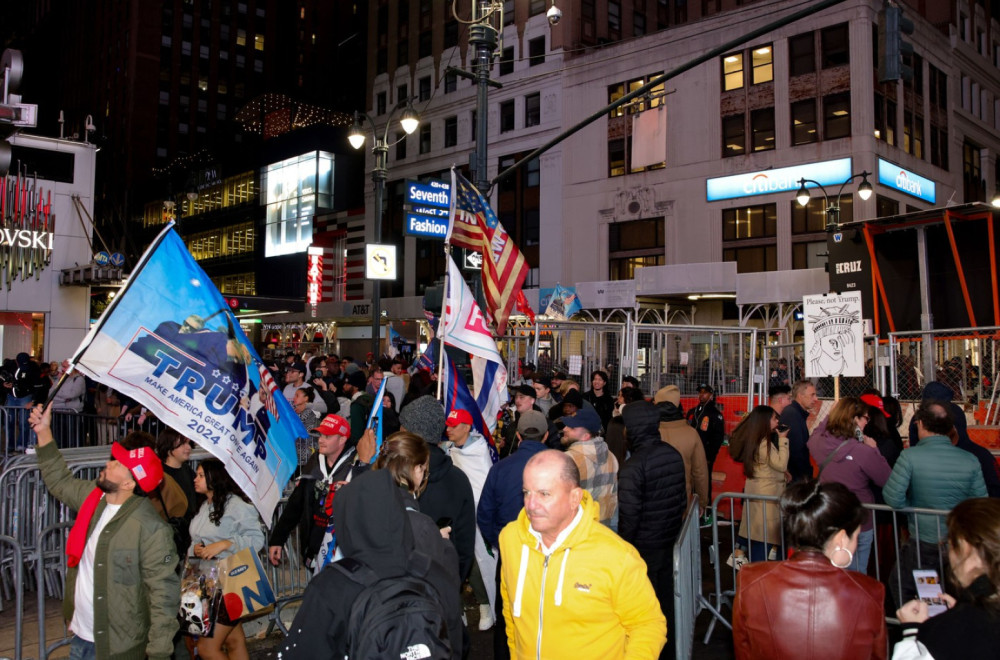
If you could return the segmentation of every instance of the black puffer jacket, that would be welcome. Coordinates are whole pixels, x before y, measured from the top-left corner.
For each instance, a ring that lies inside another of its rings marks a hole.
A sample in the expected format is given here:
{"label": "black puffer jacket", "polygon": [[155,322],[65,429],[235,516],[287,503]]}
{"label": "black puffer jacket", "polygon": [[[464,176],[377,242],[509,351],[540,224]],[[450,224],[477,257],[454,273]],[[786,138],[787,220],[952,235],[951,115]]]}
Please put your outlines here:
{"label": "black puffer jacket", "polygon": [[676,540],[681,528],[687,500],[683,457],[673,447],[662,441],[659,432],[660,411],[651,402],[637,401],[625,406],[621,413],[632,455],[619,472],[619,535],[634,546],[639,552],[669,549]]}
{"label": "black puffer jacket", "polygon": [[452,530],[450,537],[458,553],[460,575],[462,582],[468,577],[474,558],[474,551],[476,524],[476,509],[474,496],[468,477],[459,469],[454,466],[450,458],[435,444],[430,444],[430,461],[427,487],[418,500],[420,511],[436,522],[450,517]]}

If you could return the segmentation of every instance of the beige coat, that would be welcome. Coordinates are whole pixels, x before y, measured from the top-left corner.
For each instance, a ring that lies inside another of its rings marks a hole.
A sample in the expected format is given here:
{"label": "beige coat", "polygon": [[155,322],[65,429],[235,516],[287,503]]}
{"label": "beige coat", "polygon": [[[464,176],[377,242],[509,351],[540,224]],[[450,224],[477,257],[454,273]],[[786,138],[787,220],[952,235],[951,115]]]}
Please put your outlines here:
{"label": "beige coat", "polygon": [[[754,476],[746,481],[744,492],[749,495],[760,495],[781,496],[786,484],[785,474],[789,457],[789,442],[787,437],[779,438],[779,445],[777,449],[766,439],[759,443],[754,464]],[[770,544],[779,544],[781,540],[781,526],[778,503],[771,501],[759,501],[751,500],[744,508],[739,534],[742,537],[757,541],[765,541]]]}
{"label": "beige coat", "polygon": [[659,426],[660,438],[679,452],[683,458],[686,480],[686,491],[689,504],[693,493],[698,495],[700,507],[706,510],[711,504],[709,500],[709,481],[711,477],[709,473],[705,451],[698,432],[683,419],[669,421],[660,421]]}

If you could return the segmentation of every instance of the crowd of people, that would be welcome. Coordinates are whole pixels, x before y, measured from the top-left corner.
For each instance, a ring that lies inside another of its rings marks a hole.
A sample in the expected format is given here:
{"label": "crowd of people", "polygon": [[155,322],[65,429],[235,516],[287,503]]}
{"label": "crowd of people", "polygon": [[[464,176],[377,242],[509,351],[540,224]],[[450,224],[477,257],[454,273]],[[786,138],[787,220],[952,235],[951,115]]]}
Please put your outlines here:
{"label": "crowd of people", "polygon": [[[282,657],[359,657],[376,628],[386,632],[378,644],[399,644],[401,657],[469,657],[469,636],[460,591],[468,583],[479,610],[478,629],[493,630],[493,657],[675,658],[673,549],[688,510],[710,525],[712,468],[726,440],[725,423],[710,384],[698,386],[698,400],[685,412],[676,384],[646,394],[629,375],[613,393],[606,371],[592,372],[586,390],[566,373],[522,372],[494,436],[479,434],[469,410],[444,412],[433,372],[396,360],[291,354],[270,366],[283,393],[312,435],[298,446],[300,463],[281,514],[267,536],[254,508],[216,459],[202,460],[192,472],[189,440],[168,428],[155,437],[137,430],[112,445],[112,456],[96,485],[71,477],[54,444],[50,409],[35,405],[29,420],[45,482],[55,496],[80,512],[67,548],[70,558],[65,614],[74,634],[74,657],[185,657],[248,657],[240,621],[219,617],[212,637],[193,639],[176,634],[180,568],[193,560],[214,561],[246,547],[280,566],[292,537],[312,577],[282,650]],[[995,464],[978,455],[940,382],[927,385],[906,450],[898,430],[903,420],[898,402],[873,391],[836,401],[826,418],[809,428],[819,403],[813,382],[773,385],[768,405],[751,409],[728,436],[728,454],[742,466],[749,500],[738,526],[737,548],[727,562],[737,571],[732,637],[737,658],[887,658],[890,653],[886,616],[895,614],[906,630],[894,658],[949,658],[995,647],[1000,611],[1000,520],[992,486],[1000,486]],[[930,515],[913,516],[899,539],[892,524],[861,505],[884,502],[895,508],[918,507],[952,511],[943,525]],[[913,576],[916,567],[935,570],[950,591],[940,597],[948,611],[931,618]],[[380,449],[366,423],[372,406],[383,407],[384,438]],[[139,617],[109,605],[142,599]],[[389,620],[381,604],[401,604]],[[883,582],[868,575],[877,564]],[[374,400],[385,380],[385,397]]]}

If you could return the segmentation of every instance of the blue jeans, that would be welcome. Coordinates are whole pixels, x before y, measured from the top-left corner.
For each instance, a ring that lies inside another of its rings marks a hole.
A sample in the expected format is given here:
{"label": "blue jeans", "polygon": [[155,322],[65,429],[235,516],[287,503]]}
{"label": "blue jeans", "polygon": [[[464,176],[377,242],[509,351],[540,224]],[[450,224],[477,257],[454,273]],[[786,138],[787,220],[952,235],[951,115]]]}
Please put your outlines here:
{"label": "blue jeans", "polygon": [[[28,423],[29,409],[24,407],[32,401],[32,397],[29,395],[24,397],[8,397],[5,404],[7,418],[5,427],[6,441],[8,451],[16,449],[23,449],[30,444],[30,440],[32,433]],[[18,432],[19,437],[15,438],[15,428]]]}
{"label": "blue jeans", "polygon": [[861,573],[867,574],[868,565],[874,536],[874,529],[860,532],[858,540],[857,548],[854,554],[853,560],[848,568]]}
{"label": "blue jeans", "polygon": [[96,660],[96,652],[94,642],[89,642],[78,637],[74,637],[71,642],[70,649],[69,660]]}

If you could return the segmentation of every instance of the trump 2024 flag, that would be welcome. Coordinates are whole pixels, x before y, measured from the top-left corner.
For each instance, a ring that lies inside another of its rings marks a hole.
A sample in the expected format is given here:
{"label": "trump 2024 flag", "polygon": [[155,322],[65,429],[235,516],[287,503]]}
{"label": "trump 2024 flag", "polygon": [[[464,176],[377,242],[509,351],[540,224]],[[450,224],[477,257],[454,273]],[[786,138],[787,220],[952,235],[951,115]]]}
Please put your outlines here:
{"label": "trump 2024 flag", "polygon": [[307,432],[287,401],[266,382],[261,386],[262,363],[217,289],[193,258],[171,225],[167,227],[146,251],[125,287],[82,343],[72,360],[77,370],[141,403],[157,418],[186,437],[192,439],[224,463],[229,474],[248,495],[268,525],[285,486],[297,464],[295,439],[307,437]]}

